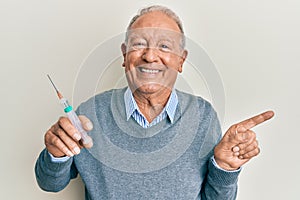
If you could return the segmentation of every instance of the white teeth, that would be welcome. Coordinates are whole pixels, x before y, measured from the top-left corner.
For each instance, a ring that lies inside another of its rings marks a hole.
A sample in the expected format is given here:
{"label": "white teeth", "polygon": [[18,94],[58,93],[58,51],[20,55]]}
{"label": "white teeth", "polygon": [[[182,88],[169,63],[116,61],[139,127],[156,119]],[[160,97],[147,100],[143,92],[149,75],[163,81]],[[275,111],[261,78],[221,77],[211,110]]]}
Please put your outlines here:
{"label": "white teeth", "polygon": [[160,71],[158,70],[149,69],[141,68],[141,71],[147,73],[154,73],[152,74],[157,73]]}

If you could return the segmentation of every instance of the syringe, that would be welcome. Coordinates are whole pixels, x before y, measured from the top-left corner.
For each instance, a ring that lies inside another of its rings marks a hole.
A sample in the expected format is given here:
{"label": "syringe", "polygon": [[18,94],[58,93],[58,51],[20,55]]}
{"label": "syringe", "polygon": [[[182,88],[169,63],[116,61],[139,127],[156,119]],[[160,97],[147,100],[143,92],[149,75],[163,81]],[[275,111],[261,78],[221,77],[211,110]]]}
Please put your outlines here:
{"label": "syringe", "polygon": [[81,141],[85,148],[90,148],[93,146],[93,142],[92,139],[83,128],[80,120],[70,104],[69,104],[67,99],[62,96],[62,95],[56,87],[49,75],[47,75],[51,83],[56,91],[58,97],[64,109],[64,111],[67,115],[69,119],[73,125],[77,129],[81,136]]}

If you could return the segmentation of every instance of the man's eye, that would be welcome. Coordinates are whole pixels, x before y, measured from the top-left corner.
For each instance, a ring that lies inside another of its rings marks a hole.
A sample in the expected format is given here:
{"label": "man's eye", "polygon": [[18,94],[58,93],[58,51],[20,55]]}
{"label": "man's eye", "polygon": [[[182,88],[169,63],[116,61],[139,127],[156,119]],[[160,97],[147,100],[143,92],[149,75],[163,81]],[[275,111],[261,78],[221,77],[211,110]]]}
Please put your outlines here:
{"label": "man's eye", "polygon": [[146,44],[141,42],[137,42],[139,43],[134,43],[133,46],[138,47],[142,47],[146,46]]}
{"label": "man's eye", "polygon": [[146,42],[141,41],[137,41],[132,43],[132,47],[135,49],[142,49],[146,48],[147,45]]}
{"label": "man's eye", "polygon": [[170,51],[171,49],[169,45],[166,44],[162,44],[158,47],[163,51]]}

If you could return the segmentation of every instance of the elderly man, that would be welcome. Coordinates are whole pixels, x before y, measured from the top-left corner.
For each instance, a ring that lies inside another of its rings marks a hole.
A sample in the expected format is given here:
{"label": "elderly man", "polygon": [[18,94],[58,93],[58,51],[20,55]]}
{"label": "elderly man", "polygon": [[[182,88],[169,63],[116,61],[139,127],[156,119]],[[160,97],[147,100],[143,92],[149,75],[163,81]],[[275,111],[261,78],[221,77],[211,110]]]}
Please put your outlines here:
{"label": "elderly man", "polygon": [[203,199],[235,199],[237,192],[237,181],[241,166],[260,153],[255,134],[251,128],[273,117],[273,112],[269,111],[231,126],[223,138],[217,116],[211,105],[200,97],[178,91],[174,87],[178,72],[182,72],[183,64],[188,54],[184,47],[185,40],[182,25],[177,15],[167,8],[159,6],[152,6],[144,9],[132,19],[127,29],[126,39],[121,48],[124,60],[122,65],[125,69],[128,87],[121,89],[114,89],[95,96],[78,107],[77,113],[82,115],[81,120],[94,142],[94,146],[90,149],[85,148],[80,141],[81,137],[67,118],[61,117],[45,134],[45,147],[37,161],[35,171],[38,184],[43,190],[56,192],[62,190],[73,177],[74,179],[79,173],[85,185],[85,199],[92,199]]}

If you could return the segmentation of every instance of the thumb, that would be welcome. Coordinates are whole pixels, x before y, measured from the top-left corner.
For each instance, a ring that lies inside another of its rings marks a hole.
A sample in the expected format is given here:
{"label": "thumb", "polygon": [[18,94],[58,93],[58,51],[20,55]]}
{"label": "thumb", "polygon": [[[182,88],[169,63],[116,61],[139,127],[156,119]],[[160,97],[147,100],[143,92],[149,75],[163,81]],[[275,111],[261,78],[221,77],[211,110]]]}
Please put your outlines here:
{"label": "thumb", "polygon": [[78,117],[80,120],[82,124],[82,127],[87,131],[91,131],[93,129],[93,125],[91,121],[85,116],[83,115],[79,115]]}

